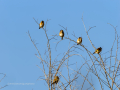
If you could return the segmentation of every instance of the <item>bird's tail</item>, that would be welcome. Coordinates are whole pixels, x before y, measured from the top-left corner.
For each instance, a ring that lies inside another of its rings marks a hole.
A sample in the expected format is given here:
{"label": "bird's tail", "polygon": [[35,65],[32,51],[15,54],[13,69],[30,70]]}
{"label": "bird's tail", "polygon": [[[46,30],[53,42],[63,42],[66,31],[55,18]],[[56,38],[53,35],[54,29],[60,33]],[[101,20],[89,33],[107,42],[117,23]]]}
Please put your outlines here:
{"label": "bird's tail", "polygon": [[54,81],[51,85],[55,83]]}
{"label": "bird's tail", "polygon": [[95,54],[95,53],[96,52],[92,53]]}
{"label": "bird's tail", "polygon": [[40,30],[40,27],[39,28]]}
{"label": "bird's tail", "polygon": [[61,37],[61,40],[63,40],[63,37]]}
{"label": "bird's tail", "polygon": [[78,42],[77,45],[79,45]]}

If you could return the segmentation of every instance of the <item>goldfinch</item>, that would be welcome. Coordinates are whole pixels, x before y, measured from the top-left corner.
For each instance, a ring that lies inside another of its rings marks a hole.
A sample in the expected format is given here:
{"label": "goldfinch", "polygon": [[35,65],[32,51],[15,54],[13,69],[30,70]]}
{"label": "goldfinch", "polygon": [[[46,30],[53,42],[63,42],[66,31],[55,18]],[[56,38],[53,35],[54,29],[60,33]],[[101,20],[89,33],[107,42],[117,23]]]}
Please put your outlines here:
{"label": "goldfinch", "polygon": [[93,54],[96,54],[94,53],[99,54],[102,50],[102,48],[100,47],[98,48],[97,48]]}
{"label": "goldfinch", "polygon": [[56,76],[55,77],[52,84],[56,84],[55,83],[57,84],[59,80],[59,78],[60,77]]}
{"label": "goldfinch", "polygon": [[39,25],[39,30],[41,27],[42,29],[44,25],[44,21],[41,21]]}
{"label": "goldfinch", "polygon": [[77,45],[81,44],[82,42],[82,37],[79,37],[77,40]]}
{"label": "goldfinch", "polygon": [[60,30],[59,35],[61,38],[62,41],[64,36],[64,31],[62,30]]}

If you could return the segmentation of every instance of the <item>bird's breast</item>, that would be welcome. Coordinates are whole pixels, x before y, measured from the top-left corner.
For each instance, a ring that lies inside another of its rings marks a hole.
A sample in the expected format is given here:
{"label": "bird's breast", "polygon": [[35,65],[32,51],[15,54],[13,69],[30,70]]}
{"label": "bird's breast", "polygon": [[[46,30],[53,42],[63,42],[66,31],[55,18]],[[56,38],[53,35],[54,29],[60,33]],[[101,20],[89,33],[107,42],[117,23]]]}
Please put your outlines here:
{"label": "bird's breast", "polygon": [[63,33],[59,33],[59,36],[63,36]]}

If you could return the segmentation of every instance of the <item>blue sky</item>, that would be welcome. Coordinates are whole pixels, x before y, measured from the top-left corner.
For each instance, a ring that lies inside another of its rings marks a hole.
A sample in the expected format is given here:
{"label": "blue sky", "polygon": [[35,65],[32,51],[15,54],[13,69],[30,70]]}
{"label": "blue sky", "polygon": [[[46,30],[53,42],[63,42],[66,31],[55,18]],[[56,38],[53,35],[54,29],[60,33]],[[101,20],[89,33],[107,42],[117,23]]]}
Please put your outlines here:
{"label": "blue sky", "polygon": [[[91,26],[97,26],[89,32],[89,35],[92,41],[96,48],[101,46],[103,49],[102,53],[109,51],[112,45],[114,38],[114,29],[108,24],[106,23],[111,23],[112,25],[117,26],[117,32],[120,33],[120,1],[118,0],[68,0],[33,0],[0,0],[0,43],[1,41],[0,48],[0,73],[5,73],[6,77],[4,78],[0,84],[2,86],[9,83],[34,83],[34,85],[10,85],[3,89],[4,90],[33,90],[39,90],[44,87],[44,90],[47,90],[45,82],[37,80],[40,75],[43,75],[39,68],[35,66],[38,65],[40,66],[40,61],[35,55],[37,52],[35,48],[29,38],[26,32],[29,30],[31,37],[38,43],[37,46],[40,51],[42,56],[44,56],[44,51],[47,50],[46,43],[47,43],[45,35],[43,30],[41,28],[39,31],[39,26],[34,22],[33,16],[39,22],[42,20],[47,21],[47,19],[52,19],[48,22],[47,27],[47,33],[51,39],[51,35],[58,34],[61,28],[62,30],[63,28],[59,26],[59,24],[67,28],[70,37],[74,40],[76,40],[76,38],[72,36],[73,32],[74,32],[77,37],[82,36],[83,38],[83,42],[82,42],[89,50],[94,52],[94,48],[91,45],[88,39],[81,19],[83,14],[83,16],[84,22],[88,31],[90,25]],[[68,48],[69,42],[68,40],[62,40],[57,47],[57,52],[55,52],[55,43],[53,42],[57,42],[61,39],[57,37],[57,41],[54,40],[49,43],[51,43],[52,55],[52,59],[54,59],[60,52],[62,57],[64,51],[65,53]],[[86,54],[79,51],[79,54],[81,54],[86,57]],[[76,60],[79,60],[79,57],[75,57]],[[70,63],[74,63],[73,59]],[[64,36],[67,36],[66,32]],[[80,60],[76,62],[80,63]],[[3,76],[1,75],[0,75],[1,78]],[[73,45],[73,43],[70,44]],[[99,90],[101,89],[96,89]]]}

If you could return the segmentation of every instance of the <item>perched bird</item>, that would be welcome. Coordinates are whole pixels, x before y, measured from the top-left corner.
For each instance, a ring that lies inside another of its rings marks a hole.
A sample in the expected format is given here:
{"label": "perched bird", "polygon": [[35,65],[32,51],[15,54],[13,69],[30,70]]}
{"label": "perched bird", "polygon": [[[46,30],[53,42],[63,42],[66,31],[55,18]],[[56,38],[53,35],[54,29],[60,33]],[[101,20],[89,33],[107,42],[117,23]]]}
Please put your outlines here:
{"label": "perched bird", "polygon": [[57,84],[59,80],[59,78],[60,77],[56,76],[55,77],[52,84],[56,84],[55,83]]}
{"label": "perched bird", "polygon": [[77,45],[81,44],[82,42],[82,37],[79,37],[77,40]]}
{"label": "perched bird", "polygon": [[41,21],[39,25],[39,30],[41,27],[42,29],[44,25],[44,21]]}
{"label": "perched bird", "polygon": [[59,35],[61,38],[62,41],[64,36],[64,31],[62,30],[60,30]]}
{"label": "perched bird", "polygon": [[97,48],[93,54],[97,53],[98,55],[102,50],[102,48],[100,47],[98,48]]}

